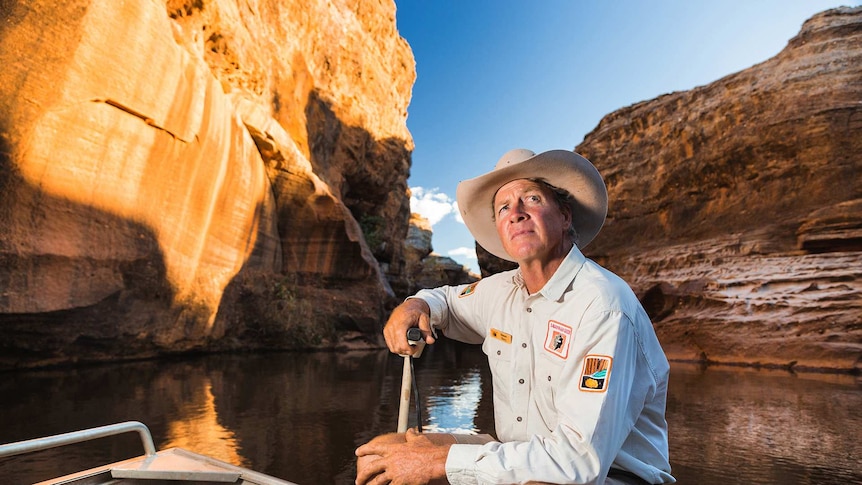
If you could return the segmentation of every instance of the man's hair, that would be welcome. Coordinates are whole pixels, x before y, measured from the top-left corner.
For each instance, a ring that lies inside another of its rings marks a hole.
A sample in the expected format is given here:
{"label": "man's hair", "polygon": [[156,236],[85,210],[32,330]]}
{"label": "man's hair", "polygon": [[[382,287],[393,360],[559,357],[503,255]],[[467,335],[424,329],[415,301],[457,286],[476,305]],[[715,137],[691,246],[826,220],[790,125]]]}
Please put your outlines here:
{"label": "man's hair", "polygon": [[[537,178],[527,178],[527,180],[537,184],[545,188],[552,193],[553,199],[561,211],[568,209],[570,216],[570,222],[567,233],[573,244],[579,247],[579,236],[574,226],[574,219],[576,215],[576,209],[578,205],[576,199],[567,191],[557,187],[547,182],[543,179]],[[491,201],[492,207],[492,220],[496,220],[496,211],[494,205],[494,200],[496,197],[496,191]]]}

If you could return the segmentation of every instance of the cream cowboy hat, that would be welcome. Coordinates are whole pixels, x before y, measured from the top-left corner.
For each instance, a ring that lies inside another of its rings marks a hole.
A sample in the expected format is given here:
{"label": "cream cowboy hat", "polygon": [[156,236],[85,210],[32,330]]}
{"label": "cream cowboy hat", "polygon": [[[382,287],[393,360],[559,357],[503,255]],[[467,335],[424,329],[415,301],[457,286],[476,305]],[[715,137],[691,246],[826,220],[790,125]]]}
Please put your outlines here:
{"label": "cream cowboy hat", "polygon": [[578,234],[581,248],[585,247],[598,233],[605,221],[608,201],[607,190],[599,172],[588,160],[572,151],[562,150],[553,150],[537,154],[527,149],[513,149],[501,157],[492,171],[477,177],[460,182],[457,187],[456,196],[461,214],[469,230],[479,244],[487,251],[502,259],[513,261],[512,257],[506,252],[496,230],[492,205],[495,194],[506,183],[519,179],[540,179],[558,188],[568,191],[577,202],[573,210],[573,225]]}

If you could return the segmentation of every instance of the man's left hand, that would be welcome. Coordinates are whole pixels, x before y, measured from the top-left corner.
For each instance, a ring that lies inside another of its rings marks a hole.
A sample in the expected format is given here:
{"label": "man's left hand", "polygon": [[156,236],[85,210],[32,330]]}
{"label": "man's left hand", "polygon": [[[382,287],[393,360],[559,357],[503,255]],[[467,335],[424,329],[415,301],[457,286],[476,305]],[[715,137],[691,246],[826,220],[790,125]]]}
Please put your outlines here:
{"label": "man's left hand", "polygon": [[435,483],[447,483],[445,469],[449,448],[456,440],[449,434],[420,434],[414,429],[409,429],[406,433],[382,435],[359,447],[355,453],[357,457],[357,485],[415,485]]}

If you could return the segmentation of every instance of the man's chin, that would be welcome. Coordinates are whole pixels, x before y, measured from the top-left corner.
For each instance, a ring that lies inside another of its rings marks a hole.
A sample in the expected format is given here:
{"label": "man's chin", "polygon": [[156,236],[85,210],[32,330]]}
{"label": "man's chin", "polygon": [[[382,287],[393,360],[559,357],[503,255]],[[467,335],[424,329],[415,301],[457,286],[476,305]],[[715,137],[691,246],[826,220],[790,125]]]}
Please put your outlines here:
{"label": "man's chin", "polygon": [[514,247],[505,248],[508,255],[516,262],[520,262],[534,259],[538,256],[539,252],[534,247],[528,246],[518,245]]}

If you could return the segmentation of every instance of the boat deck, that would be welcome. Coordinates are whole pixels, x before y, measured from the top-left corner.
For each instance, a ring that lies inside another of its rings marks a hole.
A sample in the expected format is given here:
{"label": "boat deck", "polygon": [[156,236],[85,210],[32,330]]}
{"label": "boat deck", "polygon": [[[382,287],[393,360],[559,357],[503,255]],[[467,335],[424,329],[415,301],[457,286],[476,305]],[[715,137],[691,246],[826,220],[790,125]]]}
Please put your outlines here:
{"label": "boat deck", "polygon": [[87,485],[115,484],[166,485],[171,484],[176,485],[180,482],[202,485],[217,484],[268,485],[295,485],[277,478],[230,464],[180,448],[169,448],[152,455],[135,458],[41,482],[36,485],[55,485],[64,484]]}
{"label": "boat deck", "polygon": [[170,448],[156,452],[149,430],[140,422],[128,422],[26,441],[0,445],[0,458],[32,452],[128,432],[136,432],[140,434],[145,453],[143,456],[109,464],[41,482],[36,485],[58,485],[63,484],[86,485],[151,485],[188,483],[198,485],[223,484],[254,485],[297,485],[286,481],[180,448]]}

